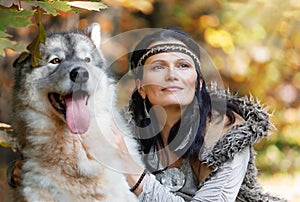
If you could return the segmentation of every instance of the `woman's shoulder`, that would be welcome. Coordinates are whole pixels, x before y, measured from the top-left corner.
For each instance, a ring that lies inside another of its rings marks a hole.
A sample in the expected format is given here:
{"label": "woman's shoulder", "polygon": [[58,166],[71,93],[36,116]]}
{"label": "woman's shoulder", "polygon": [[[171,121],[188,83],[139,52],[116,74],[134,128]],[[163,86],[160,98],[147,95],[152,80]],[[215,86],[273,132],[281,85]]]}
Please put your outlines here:
{"label": "woman's shoulder", "polygon": [[[264,107],[259,101],[252,96],[239,96],[236,94],[234,94],[227,89],[222,88],[218,88],[217,86],[212,84],[209,90],[211,96],[212,104],[212,115],[211,119],[207,122],[206,126],[205,141],[205,147],[209,148],[215,145],[219,141],[227,137],[231,139],[237,137],[246,139],[250,137],[252,145],[261,139],[261,138],[269,135],[269,131],[274,128],[273,124],[269,120],[270,115],[268,112],[268,108]],[[233,116],[233,121],[230,121],[226,114],[226,110],[230,110]]]}
{"label": "woman's shoulder", "polygon": [[237,126],[245,122],[245,120],[238,114],[234,112],[233,111],[234,120],[232,123],[228,124],[229,122],[229,118],[225,115],[216,115],[217,112],[213,112],[212,118],[211,119],[207,121],[205,134],[204,137],[204,147],[207,148],[211,148],[218,141],[223,137],[232,129],[236,126]]}

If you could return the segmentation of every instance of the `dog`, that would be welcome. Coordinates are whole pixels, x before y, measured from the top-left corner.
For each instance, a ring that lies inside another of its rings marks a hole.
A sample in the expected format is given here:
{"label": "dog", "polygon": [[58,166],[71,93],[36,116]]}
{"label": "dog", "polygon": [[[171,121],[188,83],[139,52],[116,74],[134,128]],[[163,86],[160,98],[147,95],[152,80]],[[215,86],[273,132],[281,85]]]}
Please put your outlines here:
{"label": "dog", "polygon": [[[138,146],[127,123],[123,120],[116,107],[115,82],[109,72],[100,46],[101,42],[101,26],[94,22],[84,30],[58,33],[53,33],[47,36],[45,44],[40,44],[40,51],[41,57],[38,67],[31,67],[30,56],[14,61],[15,73],[15,82],[12,99],[12,125],[18,136],[18,141],[24,161],[22,168],[22,185],[14,192],[15,201],[109,201],[128,202],[137,201],[137,197],[129,191],[130,187],[127,183],[117,149],[110,143],[113,127],[117,127],[123,136],[132,156],[138,156]],[[141,162],[137,157],[137,164]]]}

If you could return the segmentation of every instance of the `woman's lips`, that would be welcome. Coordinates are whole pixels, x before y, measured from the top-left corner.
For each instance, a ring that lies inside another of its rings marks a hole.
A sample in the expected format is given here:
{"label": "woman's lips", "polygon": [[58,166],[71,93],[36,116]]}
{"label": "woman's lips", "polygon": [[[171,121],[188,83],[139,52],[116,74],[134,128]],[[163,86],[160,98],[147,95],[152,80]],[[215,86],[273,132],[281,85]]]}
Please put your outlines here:
{"label": "woman's lips", "polygon": [[165,92],[174,92],[184,89],[182,87],[176,86],[170,86],[163,88],[162,91]]}

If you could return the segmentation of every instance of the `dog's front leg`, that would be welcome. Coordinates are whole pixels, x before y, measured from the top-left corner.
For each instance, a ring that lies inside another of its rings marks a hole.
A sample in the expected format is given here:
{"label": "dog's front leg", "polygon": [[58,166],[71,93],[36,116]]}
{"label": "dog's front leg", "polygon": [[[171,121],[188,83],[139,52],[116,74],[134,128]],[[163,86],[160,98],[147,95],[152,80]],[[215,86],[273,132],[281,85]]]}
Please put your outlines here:
{"label": "dog's front leg", "polygon": [[25,201],[32,202],[45,201],[50,202],[54,202],[56,201],[51,193],[47,190],[42,188],[34,187],[26,187],[21,190],[24,197]]}
{"label": "dog's front leg", "polygon": [[22,194],[24,197],[24,201],[29,202],[68,202],[74,201],[76,200],[68,195],[69,194],[63,193],[54,188],[49,187],[49,188],[29,187],[27,187],[22,189]]}

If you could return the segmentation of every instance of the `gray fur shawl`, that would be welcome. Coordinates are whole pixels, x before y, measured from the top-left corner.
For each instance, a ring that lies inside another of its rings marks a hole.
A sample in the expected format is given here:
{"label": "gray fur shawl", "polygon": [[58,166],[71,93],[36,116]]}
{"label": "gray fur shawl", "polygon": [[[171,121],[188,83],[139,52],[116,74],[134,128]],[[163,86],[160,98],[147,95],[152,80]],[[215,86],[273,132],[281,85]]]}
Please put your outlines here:
{"label": "gray fur shawl", "polygon": [[254,101],[253,97],[248,98],[246,97],[239,97],[232,95],[229,91],[223,90],[219,90],[215,87],[211,87],[210,94],[212,98],[216,96],[219,98],[227,100],[229,104],[236,106],[239,110],[239,114],[245,121],[240,124],[236,125],[231,128],[212,146],[204,150],[201,154],[200,159],[206,164],[214,170],[205,180],[209,180],[218,170],[223,163],[233,158],[234,155],[247,147],[251,147],[250,152],[250,159],[248,163],[248,168],[243,182],[236,200],[238,202],[258,202],[281,201],[287,201],[264,192],[257,179],[257,170],[255,162],[255,152],[252,146],[260,140],[260,139],[269,135],[269,130],[273,128],[273,126],[269,120],[269,115],[266,108],[265,110],[259,103]]}

